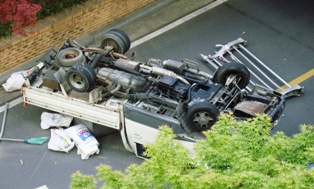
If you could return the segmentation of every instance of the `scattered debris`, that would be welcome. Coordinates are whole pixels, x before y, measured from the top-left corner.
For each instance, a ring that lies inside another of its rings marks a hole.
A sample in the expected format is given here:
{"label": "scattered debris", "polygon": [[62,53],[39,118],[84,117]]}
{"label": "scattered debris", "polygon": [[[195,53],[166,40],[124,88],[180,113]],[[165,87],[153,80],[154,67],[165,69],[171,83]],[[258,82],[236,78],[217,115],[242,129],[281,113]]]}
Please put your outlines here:
{"label": "scattered debris", "polygon": [[98,149],[99,144],[95,137],[92,134],[87,127],[82,124],[78,124],[80,125],[73,126],[65,130],[65,131],[68,135],[74,142],[76,146],[78,149],[77,153],[81,155],[81,159],[88,159],[90,155],[97,154],[99,154],[99,147]]}
{"label": "scattered debris", "polygon": [[60,114],[56,113],[43,112],[41,115],[41,128],[44,129],[48,129],[52,127],[69,127],[73,119],[73,117]]}
{"label": "scattered debris", "polygon": [[48,139],[48,137],[33,138],[23,139],[16,139],[6,138],[2,138],[4,130],[6,118],[7,110],[9,105],[7,102],[5,105],[5,109],[2,125],[0,135],[0,141],[6,141],[19,142],[23,142],[29,144],[33,144],[40,145],[45,143]]}
{"label": "scattered debris", "polygon": [[50,139],[48,143],[48,148],[49,150],[65,152],[68,153],[74,147],[74,143],[70,138],[65,132],[63,128],[54,128],[56,129],[51,129],[51,135]]}
{"label": "scattered debris", "polygon": [[19,90],[21,90],[23,85],[24,84],[26,79],[30,81],[30,82],[34,82],[36,80],[38,73],[38,72],[44,65],[44,63],[40,62],[40,63],[28,70],[16,72],[11,74],[11,75],[3,85],[2,85],[6,92],[11,92]]}
{"label": "scattered debris", "polygon": [[48,187],[46,185],[42,185],[44,186],[41,186],[37,188],[34,189],[48,189]]}
{"label": "scattered debris", "polygon": [[29,144],[40,145],[45,143],[48,139],[48,137],[41,137],[39,138],[34,138],[22,139],[18,139],[4,138],[0,138],[0,141],[6,141],[19,142],[23,142]]}

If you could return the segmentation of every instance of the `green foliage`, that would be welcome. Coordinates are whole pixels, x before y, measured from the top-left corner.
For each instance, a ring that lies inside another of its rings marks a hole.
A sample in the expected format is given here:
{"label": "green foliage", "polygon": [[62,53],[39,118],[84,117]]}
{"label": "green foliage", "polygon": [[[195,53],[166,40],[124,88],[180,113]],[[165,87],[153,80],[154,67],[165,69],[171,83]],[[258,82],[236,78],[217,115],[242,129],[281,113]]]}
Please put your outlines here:
{"label": "green foliage", "polygon": [[13,32],[11,26],[12,22],[0,22],[0,40],[6,37],[11,36],[12,36]]}
{"label": "green foliage", "polygon": [[[36,4],[34,4],[30,1],[26,0],[4,0],[0,1],[0,22],[11,22],[11,27],[14,35],[26,35],[27,31],[23,28],[28,27],[30,27],[29,28],[32,33],[32,27],[28,26],[34,26],[36,22],[36,14],[41,10],[41,6]],[[6,33],[10,30],[5,30],[4,34],[5,33]]]}
{"label": "green foliage", "polygon": [[69,188],[72,189],[95,189],[97,188],[96,185],[97,182],[95,178],[91,175],[83,175],[83,174],[79,172],[75,172],[77,173],[72,174],[71,179],[72,179]]}
{"label": "green foliage", "polygon": [[170,184],[175,188],[181,185],[182,181],[182,175],[186,175],[191,166],[190,161],[188,150],[185,148],[178,142],[174,140],[175,136],[170,128],[164,126],[160,128],[162,132],[158,135],[155,143],[150,144],[146,146],[147,151],[143,154],[149,158],[139,167],[134,165],[127,169],[127,171],[132,178],[135,178],[134,187],[137,188],[149,188],[152,186],[159,188],[165,187]]}
{"label": "green foliage", "polygon": [[87,1],[88,0],[61,0],[63,1],[57,0],[33,0],[34,3],[39,4],[42,6],[42,11],[40,11],[37,15],[38,19],[41,19],[51,15],[53,15],[65,9],[76,5],[81,4]]}
{"label": "green foliage", "polygon": [[123,185],[122,184],[124,180],[124,176],[121,172],[117,171],[112,171],[110,166],[105,165],[101,165],[95,168],[98,170],[98,175],[97,173],[98,180],[103,181],[105,181],[105,183],[102,188],[108,188],[106,189],[117,188],[122,188]]}
{"label": "green foliage", "polygon": [[[149,158],[140,165],[132,165],[128,167],[125,174],[118,171],[113,171],[109,166],[103,165],[97,167],[98,172],[96,181],[104,181],[102,188],[178,188],[182,189],[197,188],[228,188],[232,189],[241,188],[249,189],[264,188],[297,188],[301,189],[314,188],[314,169],[308,169],[307,164],[314,161],[314,126],[302,125],[300,133],[295,135],[291,138],[286,136],[282,132],[278,132],[274,135],[270,135],[271,126],[269,117],[265,115],[258,115],[255,119],[237,122],[231,114],[222,114],[219,120],[211,130],[204,132],[206,139],[198,141],[195,145],[196,154],[192,157],[186,148],[181,145],[181,143],[175,140],[175,136],[170,128],[164,126],[160,128],[160,133],[156,139],[155,143],[147,145],[145,155]],[[75,173],[72,177],[73,180],[79,180],[76,175],[82,178],[82,174]]]}

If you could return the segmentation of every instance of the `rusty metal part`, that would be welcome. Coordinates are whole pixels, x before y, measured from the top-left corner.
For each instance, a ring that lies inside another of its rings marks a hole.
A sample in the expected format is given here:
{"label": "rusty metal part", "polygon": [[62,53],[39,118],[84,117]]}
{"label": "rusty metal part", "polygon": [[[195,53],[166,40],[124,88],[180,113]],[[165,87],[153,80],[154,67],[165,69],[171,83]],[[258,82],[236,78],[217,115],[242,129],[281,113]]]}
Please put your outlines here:
{"label": "rusty metal part", "polygon": [[[86,50],[86,47],[78,43],[77,41],[69,39],[68,41],[70,44],[70,45],[79,47],[80,48],[84,50],[85,48]],[[73,45],[74,44],[76,45]]]}
{"label": "rusty metal part", "polygon": [[96,47],[87,47],[89,48],[85,48],[84,51],[87,52],[99,53],[100,54],[106,56],[109,54],[111,49],[104,49]]}
{"label": "rusty metal part", "polygon": [[235,110],[240,111],[253,116],[256,116],[256,114],[260,114],[263,113],[267,106],[268,105],[257,101],[242,101],[235,106]]}
{"label": "rusty metal part", "polygon": [[128,57],[122,54],[114,52],[110,53],[116,58],[128,59]]}

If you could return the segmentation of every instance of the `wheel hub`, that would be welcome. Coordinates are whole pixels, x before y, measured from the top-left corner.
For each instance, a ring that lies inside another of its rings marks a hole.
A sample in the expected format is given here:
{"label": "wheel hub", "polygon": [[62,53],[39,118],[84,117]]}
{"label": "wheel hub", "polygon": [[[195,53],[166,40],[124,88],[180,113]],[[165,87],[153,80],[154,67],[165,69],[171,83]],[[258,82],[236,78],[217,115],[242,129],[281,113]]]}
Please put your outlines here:
{"label": "wheel hub", "polygon": [[193,121],[195,124],[196,125],[200,127],[205,128],[203,127],[207,128],[211,127],[214,121],[214,120],[209,113],[205,112],[199,112],[195,114],[194,117]]}
{"label": "wheel hub", "polygon": [[84,81],[80,76],[76,74],[72,74],[70,78],[70,80],[71,84],[77,88],[82,88],[83,86],[81,85],[84,85]]}

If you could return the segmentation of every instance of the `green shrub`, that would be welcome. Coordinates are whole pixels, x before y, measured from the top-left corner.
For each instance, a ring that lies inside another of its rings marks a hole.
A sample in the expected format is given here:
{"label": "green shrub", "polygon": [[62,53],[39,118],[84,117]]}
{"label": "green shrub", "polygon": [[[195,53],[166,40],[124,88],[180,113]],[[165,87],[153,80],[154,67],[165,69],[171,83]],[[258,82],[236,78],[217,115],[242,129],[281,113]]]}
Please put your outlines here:
{"label": "green shrub", "polygon": [[[192,188],[203,189],[217,188],[242,189],[250,189],[289,188],[308,189],[314,187],[314,168],[309,169],[308,164],[314,161],[314,127],[309,125],[301,125],[301,132],[291,137],[286,136],[283,132],[278,132],[272,136],[270,133],[271,126],[269,117],[265,115],[259,115],[255,118],[250,120],[237,122],[231,114],[222,114],[219,119],[211,130],[204,132],[206,139],[198,141],[195,145],[195,149],[198,153],[191,157],[186,149],[179,142],[174,140],[175,136],[170,128],[165,126],[160,127],[160,132],[156,139],[155,143],[147,145],[145,155],[150,158],[139,165],[132,165],[127,168],[125,174],[119,171],[115,171],[110,167],[106,165],[101,165],[97,167],[98,173],[94,179],[96,188],[97,183],[102,184],[102,188],[119,188],[123,189],[134,188],[173,188],[188,189]],[[79,189],[91,175],[85,175],[78,172],[72,175],[71,189]]]}
{"label": "green shrub", "polygon": [[12,36],[13,32],[12,34],[12,29],[10,25],[11,25],[11,22],[0,22],[0,39],[2,39],[6,37]]}
{"label": "green shrub", "polygon": [[51,15],[53,15],[67,8],[86,2],[88,0],[61,0],[63,1],[57,0],[33,0],[34,3],[39,4],[42,6],[42,10],[37,14],[38,19],[41,19]]}
{"label": "green shrub", "polygon": [[91,175],[84,175],[79,172],[75,172],[71,177],[72,181],[69,187],[70,189],[74,189],[78,188],[83,189],[96,189],[96,179]]}

